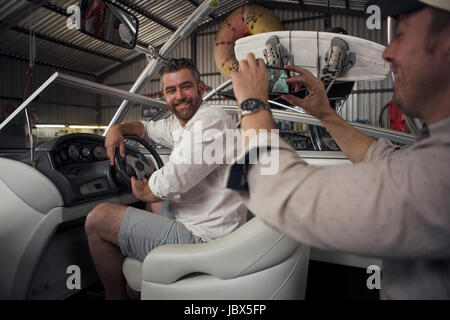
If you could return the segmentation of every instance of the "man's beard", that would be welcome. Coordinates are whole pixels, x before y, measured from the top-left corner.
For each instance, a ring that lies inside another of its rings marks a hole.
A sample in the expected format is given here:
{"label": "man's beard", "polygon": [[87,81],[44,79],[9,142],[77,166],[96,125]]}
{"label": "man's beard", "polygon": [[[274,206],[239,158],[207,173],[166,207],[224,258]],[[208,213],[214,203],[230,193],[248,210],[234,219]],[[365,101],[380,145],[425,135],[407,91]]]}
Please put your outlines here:
{"label": "man's beard", "polygon": [[435,57],[426,52],[420,53],[419,51],[420,57],[420,61],[415,63],[408,61],[401,63],[392,62],[392,67],[395,72],[395,81],[393,101],[398,108],[406,115],[412,118],[419,118],[423,120],[436,97],[441,96],[447,89],[447,82],[441,72],[442,68],[435,62]]}
{"label": "man's beard", "polygon": [[[435,76],[428,71],[422,72],[411,70],[405,71],[405,69],[399,68],[398,69],[395,82],[393,98],[392,99],[395,105],[406,115],[413,118],[422,118],[424,109],[430,99],[429,97],[436,92],[436,87],[438,86],[435,82]],[[419,78],[413,76],[415,74],[420,74]]]}
{"label": "man's beard", "polygon": [[[200,95],[196,96],[198,97],[192,98],[185,98],[181,100],[174,101],[174,103],[169,106],[169,108],[175,116],[179,119],[185,121],[189,121],[187,120],[191,119],[198,109],[202,102],[202,99]],[[177,110],[177,106],[183,104],[189,104],[189,108],[188,110],[184,112],[180,112]]]}
{"label": "man's beard", "polygon": [[392,100],[397,107],[406,115],[410,117],[418,117],[420,116],[419,111],[420,110],[418,106],[419,105],[420,105],[419,99],[418,99],[414,96],[411,95],[411,91],[407,92],[403,91],[401,93],[399,89],[394,89],[394,94]]}

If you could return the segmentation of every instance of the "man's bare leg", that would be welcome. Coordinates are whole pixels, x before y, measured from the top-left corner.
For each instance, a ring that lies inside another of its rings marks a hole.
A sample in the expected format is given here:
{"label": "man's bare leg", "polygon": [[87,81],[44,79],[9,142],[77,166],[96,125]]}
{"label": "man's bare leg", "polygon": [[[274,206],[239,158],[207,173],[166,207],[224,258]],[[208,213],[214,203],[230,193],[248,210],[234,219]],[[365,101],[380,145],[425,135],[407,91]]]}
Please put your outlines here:
{"label": "man's bare leg", "polygon": [[127,207],[126,206],[110,203],[102,203],[94,208],[88,215],[86,219],[85,227],[88,239],[90,251],[98,274],[105,290],[105,298],[109,300],[114,299],[127,299],[125,287],[125,279],[122,272],[122,265],[124,258],[119,247],[118,236],[123,215]]}

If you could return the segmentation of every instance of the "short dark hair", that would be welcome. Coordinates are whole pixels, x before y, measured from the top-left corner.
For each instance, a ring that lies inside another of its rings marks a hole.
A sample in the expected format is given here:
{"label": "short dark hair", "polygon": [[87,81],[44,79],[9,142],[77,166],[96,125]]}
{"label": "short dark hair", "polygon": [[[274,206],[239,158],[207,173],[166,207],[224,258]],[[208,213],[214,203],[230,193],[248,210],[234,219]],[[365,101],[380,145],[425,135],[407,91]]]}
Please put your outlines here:
{"label": "short dark hair", "polygon": [[159,75],[162,80],[163,75],[179,71],[183,69],[189,69],[197,83],[201,82],[200,81],[200,74],[196,66],[192,60],[193,59],[185,58],[171,58],[165,62],[159,71]]}
{"label": "short dark hair", "polygon": [[433,52],[435,47],[437,43],[437,38],[433,36],[438,35],[447,29],[450,25],[450,13],[446,11],[430,7],[432,15],[432,22],[429,24],[427,32],[428,38],[426,49],[429,52]]}

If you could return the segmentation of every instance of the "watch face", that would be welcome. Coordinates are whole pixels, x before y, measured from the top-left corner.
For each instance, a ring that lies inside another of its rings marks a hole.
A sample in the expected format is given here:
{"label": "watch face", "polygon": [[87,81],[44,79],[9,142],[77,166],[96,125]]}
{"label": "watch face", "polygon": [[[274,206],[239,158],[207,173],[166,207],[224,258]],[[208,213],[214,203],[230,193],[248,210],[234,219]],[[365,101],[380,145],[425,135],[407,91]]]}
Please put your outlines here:
{"label": "watch face", "polygon": [[261,102],[260,100],[256,99],[246,99],[241,105],[242,110],[248,111],[252,111],[256,109],[257,109]]}

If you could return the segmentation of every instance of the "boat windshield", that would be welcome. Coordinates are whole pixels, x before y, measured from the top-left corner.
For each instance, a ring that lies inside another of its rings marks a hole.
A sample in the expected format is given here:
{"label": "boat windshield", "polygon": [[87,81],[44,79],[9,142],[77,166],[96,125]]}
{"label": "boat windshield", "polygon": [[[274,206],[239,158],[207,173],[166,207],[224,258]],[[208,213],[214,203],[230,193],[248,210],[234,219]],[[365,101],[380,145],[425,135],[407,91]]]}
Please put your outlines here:
{"label": "boat windshield", "polygon": [[[116,98],[89,92],[79,89],[58,84],[53,84],[36,97],[26,108],[31,122],[31,128],[33,147],[37,147],[41,144],[57,137],[73,133],[88,133],[102,135],[124,99]],[[10,117],[23,102],[19,99],[9,101],[0,114],[0,151],[9,150],[13,152],[25,151],[30,148],[30,138],[25,113],[25,109],[15,114],[11,121]],[[161,113],[163,108],[148,106],[136,103],[131,106],[122,122],[137,120],[152,120]],[[66,101],[78,101],[69,103]]]}

